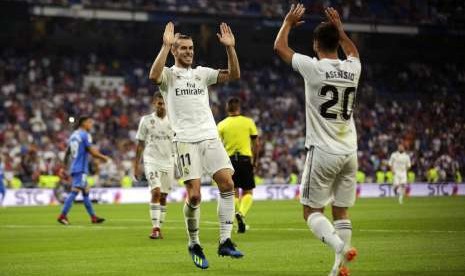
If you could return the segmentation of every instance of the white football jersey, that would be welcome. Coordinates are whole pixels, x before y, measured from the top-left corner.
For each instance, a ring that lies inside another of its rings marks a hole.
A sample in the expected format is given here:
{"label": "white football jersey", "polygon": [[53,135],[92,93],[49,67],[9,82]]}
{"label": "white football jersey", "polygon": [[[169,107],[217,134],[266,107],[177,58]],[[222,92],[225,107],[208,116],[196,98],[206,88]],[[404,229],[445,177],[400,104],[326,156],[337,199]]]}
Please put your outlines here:
{"label": "white football jersey", "polygon": [[299,72],[304,79],[305,85],[306,127],[306,147],[315,146],[329,153],[336,154],[348,154],[357,151],[357,139],[356,130],[352,114],[354,107],[357,89],[361,71],[361,64],[358,58],[353,57],[349,57],[345,60],[333,59],[321,59],[313,58],[301,54],[295,53],[292,58],[292,65],[295,71]]}
{"label": "white football jersey", "polygon": [[186,69],[173,66],[169,68],[165,67],[163,70],[160,87],[160,91],[164,98],[168,113],[175,135],[174,140],[182,142],[197,142],[205,140],[218,138],[218,133],[213,115],[210,106],[209,101],[208,86],[216,83],[218,77],[219,71],[211,68],[199,66],[193,69],[191,68]]}
{"label": "white football jersey", "polygon": [[406,152],[400,153],[399,151],[395,151],[397,152],[392,153],[389,160],[389,164],[394,172],[395,174],[399,174],[406,173],[408,169],[411,165],[411,161],[409,156]]}
{"label": "white football jersey", "polygon": [[145,148],[143,154],[144,163],[148,163],[152,164],[161,170],[167,171],[172,169],[174,165],[173,148],[172,149],[173,132],[167,116],[160,118],[154,113],[146,115],[141,118],[136,136],[136,139],[145,142]]}

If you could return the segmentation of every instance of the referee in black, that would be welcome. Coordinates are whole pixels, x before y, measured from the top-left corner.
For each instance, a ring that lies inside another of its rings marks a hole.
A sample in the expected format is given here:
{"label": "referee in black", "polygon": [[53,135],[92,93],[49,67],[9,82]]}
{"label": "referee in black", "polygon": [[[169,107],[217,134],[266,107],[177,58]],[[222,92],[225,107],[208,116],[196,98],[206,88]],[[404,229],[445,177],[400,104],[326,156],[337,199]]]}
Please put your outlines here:
{"label": "referee in black", "polygon": [[256,168],[258,163],[258,158],[259,142],[257,130],[255,123],[251,118],[241,115],[241,104],[239,98],[233,97],[228,100],[226,109],[229,116],[222,121],[218,125],[219,134],[222,140],[226,150],[230,158],[235,171],[233,178],[235,186],[235,203],[236,217],[238,224],[238,233],[245,233],[246,229],[245,218],[253,202],[253,189],[255,188],[254,173],[254,168]]}

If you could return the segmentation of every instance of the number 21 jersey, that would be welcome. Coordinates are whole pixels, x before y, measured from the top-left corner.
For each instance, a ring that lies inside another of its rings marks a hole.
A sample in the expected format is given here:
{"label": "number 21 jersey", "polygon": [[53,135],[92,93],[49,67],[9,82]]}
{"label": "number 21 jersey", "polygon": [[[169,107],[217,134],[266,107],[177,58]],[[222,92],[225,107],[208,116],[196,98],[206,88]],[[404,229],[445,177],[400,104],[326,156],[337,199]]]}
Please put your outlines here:
{"label": "number 21 jersey", "polygon": [[306,127],[306,147],[315,146],[326,152],[334,154],[348,154],[357,151],[357,139],[356,130],[352,114],[354,108],[357,89],[361,71],[361,65],[359,59],[354,57],[349,57],[345,60],[323,58],[320,60],[296,53],[292,56],[292,67],[303,76],[305,85]]}

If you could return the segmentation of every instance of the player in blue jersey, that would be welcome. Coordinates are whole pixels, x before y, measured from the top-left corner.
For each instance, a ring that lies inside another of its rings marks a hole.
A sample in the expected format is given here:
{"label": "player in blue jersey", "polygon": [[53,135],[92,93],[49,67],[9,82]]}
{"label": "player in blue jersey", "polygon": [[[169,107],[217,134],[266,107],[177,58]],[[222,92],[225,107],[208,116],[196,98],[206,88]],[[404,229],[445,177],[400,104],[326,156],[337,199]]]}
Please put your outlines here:
{"label": "player in blue jersey", "polygon": [[89,154],[106,162],[111,159],[109,157],[99,152],[96,148],[92,146],[92,139],[89,132],[92,128],[93,120],[89,117],[84,116],[79,119],[77,130],[74,131],[68,141],[68,147],[65,158],[65,163],[70,165],[69,169],[72,181],[72,190],[65,201],[62,211],[57,220],[60,224],[68,225],[69,223],[67,215],[76,197],[81,190],[83,197],[83,201],[87,211],[91,218],[91,223],[102,223],[104,219],[96,216],[89,196],[89,189],[87,186],[86,178],[89,170]]}
{"label": "player in blue jersey", "polygon": [[1,205],[2,207],[5,196],[6,190],[5,191],[4,174],[4,169],[1,158],[0,156],[0,207]]}

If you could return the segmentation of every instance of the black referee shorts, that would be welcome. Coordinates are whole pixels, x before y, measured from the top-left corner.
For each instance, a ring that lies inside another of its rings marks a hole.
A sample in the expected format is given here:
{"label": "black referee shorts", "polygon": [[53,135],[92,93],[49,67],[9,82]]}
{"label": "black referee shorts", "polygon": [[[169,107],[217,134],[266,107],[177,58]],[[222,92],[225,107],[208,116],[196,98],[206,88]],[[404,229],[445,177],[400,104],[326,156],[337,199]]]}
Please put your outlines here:
{"label": "black referee shorts", "polygon": [[229,156],[235,171],[233,177],[234,184],[235,188],[240,188],[244,190],[250,190],[255,188],[255,184],[254,177],[253,168],[251,160],[251,157],[247,156],[237,155]]}

